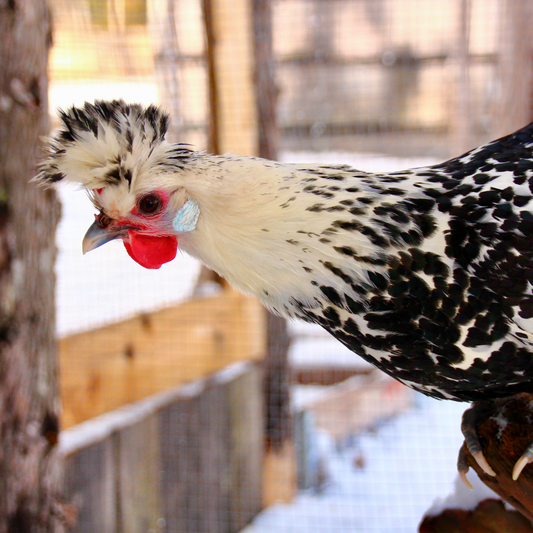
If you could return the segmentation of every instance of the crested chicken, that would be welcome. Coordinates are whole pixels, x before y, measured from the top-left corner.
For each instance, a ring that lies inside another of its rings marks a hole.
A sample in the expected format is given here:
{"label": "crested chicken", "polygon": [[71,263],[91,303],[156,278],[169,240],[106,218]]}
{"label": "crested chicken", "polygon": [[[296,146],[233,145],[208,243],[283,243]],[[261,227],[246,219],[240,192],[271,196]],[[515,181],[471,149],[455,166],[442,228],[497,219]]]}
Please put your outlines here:
{"label": "crested chicken", "polygon": [[[409,387],[438,399],[483,402],[533,390],[533,125],[438,165],[384,174],[367,173],[345,166],[288,164],[237,155],[211,155],[165,139],[169,117],[155,106],[144,107],[117,101],[100,101],[60,112],[62,127],[49,142],[36,181],[45,184],[73,181],[85,189],[98,212],[82,243],[85,253],[111,240],[121,239],[130,257],[146,268],[158,268],[175,257],[178,248],[198,259],[245,293],[255,295],[275,313],[319,324],[351,350]],[[487,473],[493,473],[482,455],[471,410],[462,427],[470,450]],[[515,478],[530,460],[533,445],[515,465]]]}

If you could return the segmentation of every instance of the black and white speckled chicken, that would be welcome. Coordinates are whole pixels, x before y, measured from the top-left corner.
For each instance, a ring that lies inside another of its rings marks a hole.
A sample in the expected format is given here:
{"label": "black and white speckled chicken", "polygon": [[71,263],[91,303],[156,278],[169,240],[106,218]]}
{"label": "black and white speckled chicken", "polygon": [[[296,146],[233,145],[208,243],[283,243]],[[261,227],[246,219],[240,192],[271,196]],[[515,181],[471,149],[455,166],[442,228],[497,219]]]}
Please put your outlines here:
{"label": "black and white speckled chicken", "polygon": [[[256,295],[273,312],[320,324],[347,347],[388,374],[416,390],[435,398],[462,401],[485,401],[533,390],[533,125],[439,165],[386,174],[372,174],[344,166],[285,164],[249,157],[211,155],[165,141],[168,117],[157,108],[102,101],[61,112],[62,128],[50,142],[37,179],[41,183],[76,182],[86,189],[99,213],[82,242],[85,253],[113,239],[122,239],[131,258],[150,269],[173,259],[178,247],[204,263],[245,293]],[[489,473],[473,429],[464,427],[468,446]],[[532,458],[529,449],[515,466],[515,477]]]}

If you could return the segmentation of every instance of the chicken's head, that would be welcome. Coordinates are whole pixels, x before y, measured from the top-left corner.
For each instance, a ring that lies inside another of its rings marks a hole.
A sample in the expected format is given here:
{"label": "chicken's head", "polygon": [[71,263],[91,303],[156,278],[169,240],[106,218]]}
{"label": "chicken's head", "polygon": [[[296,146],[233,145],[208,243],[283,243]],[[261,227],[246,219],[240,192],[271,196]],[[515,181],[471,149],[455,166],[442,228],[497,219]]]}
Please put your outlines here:
{"label": "chicken's head", "polygon": [[47,156],[41,165],[37,181],[48,184],[64,181],[77,182],[87,191],[98,212],[83,240],[83,253],[88,252],[114,239],[122,239],[129,255],[144,268],[158,268],[175,257],[180,233],[194,230],[199,216],[199,205],[186,191],[176,174],[184,165],[192,151],[187,146],[168,143],[165,139],[169,117],[155,106],[143,107],[118,101],[106,102],[98,101],[79,108],[74,107],[60,114],[63,128],[49,141]]}

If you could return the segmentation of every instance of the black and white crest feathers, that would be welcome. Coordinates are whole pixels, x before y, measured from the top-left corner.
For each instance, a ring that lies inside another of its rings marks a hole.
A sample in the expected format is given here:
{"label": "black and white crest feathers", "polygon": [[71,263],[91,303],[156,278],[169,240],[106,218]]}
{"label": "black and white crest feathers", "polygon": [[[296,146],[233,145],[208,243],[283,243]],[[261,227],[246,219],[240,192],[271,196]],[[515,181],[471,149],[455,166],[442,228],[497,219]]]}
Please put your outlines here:
{"label": "black and white crest feathers", "polygon": [[[93,104],[86,102],[82,108],[73,107],[65,111],[60,110],[59,115],[65,128],[59,134],[59,139],[66,142],[74,142],[80,138],[80,132],[91,132],[97,137],[100,124],[109,125],[120,134],[124,134],[125,140],[128,144],[127,148],[131,150],[133,132],[131,128],[139,128],[140,132],[147,137],[151,142],[163,139],[168,129],[169,115],[153,105],[145,108],[138,104],[127,104],[122,100],[114,100],[109,102],[105,101],[97,101]],[[150,129],[144,127],[149,124]]]}
{"label": "black and white crest feathers", "polygon": [[156,167],[172,167],[181,168],[192,151],[184,145],[171,145],[164,140],[169,124],[169,115],[154,104],[144,108],[141,104],[128,104],[121,100],[112,101],[97,101],[93,104],[87,102],[81,107],[74,106],[64,111],[60,109],[59,114],[62,124],[55,136],[48,140],[46,155],[41,164],[35,180],[45,184],[53,184],[65,179],[81,183],[83,187],[91,189],[124,182],[130,187],[135,173],[135,166],[147,161]]}

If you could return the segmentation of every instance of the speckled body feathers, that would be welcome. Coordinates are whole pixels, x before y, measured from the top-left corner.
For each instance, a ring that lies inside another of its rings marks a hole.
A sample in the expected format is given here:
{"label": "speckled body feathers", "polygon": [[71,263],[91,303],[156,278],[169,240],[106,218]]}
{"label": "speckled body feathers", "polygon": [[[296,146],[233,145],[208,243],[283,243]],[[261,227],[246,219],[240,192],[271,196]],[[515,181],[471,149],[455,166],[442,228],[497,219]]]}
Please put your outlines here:
{"label": "speckled body feathers", "polygon": [[[389,374],[418,390],[434,397],[466,401],[506,396],[523,391],[532,392],[533,364],[532,352],[533,330],[533,217],[531,201],[533,197],[533,127],[529,126],[519,132],[475,150],[461,157],[433,167],[380,176],[359,174],[358,180],[369,185],[377,194],[348,193],[348,188],[341,188],[314,208],[318,215],[325,209],[344,208],[332,226],[338,232],[366,234],[380,254],[362,259],[352,247],[338,249],[339,259],[328,266],[333,277],[343,278],[357,296],[323,284],[324,300],[316,309],[305,309],[301,316],[320,324],[347,346]],[[347,273],[350,261],[367,262],[368,282],[353,281]],[[355,212],[351,207],[350,198],[357,198]]]}

